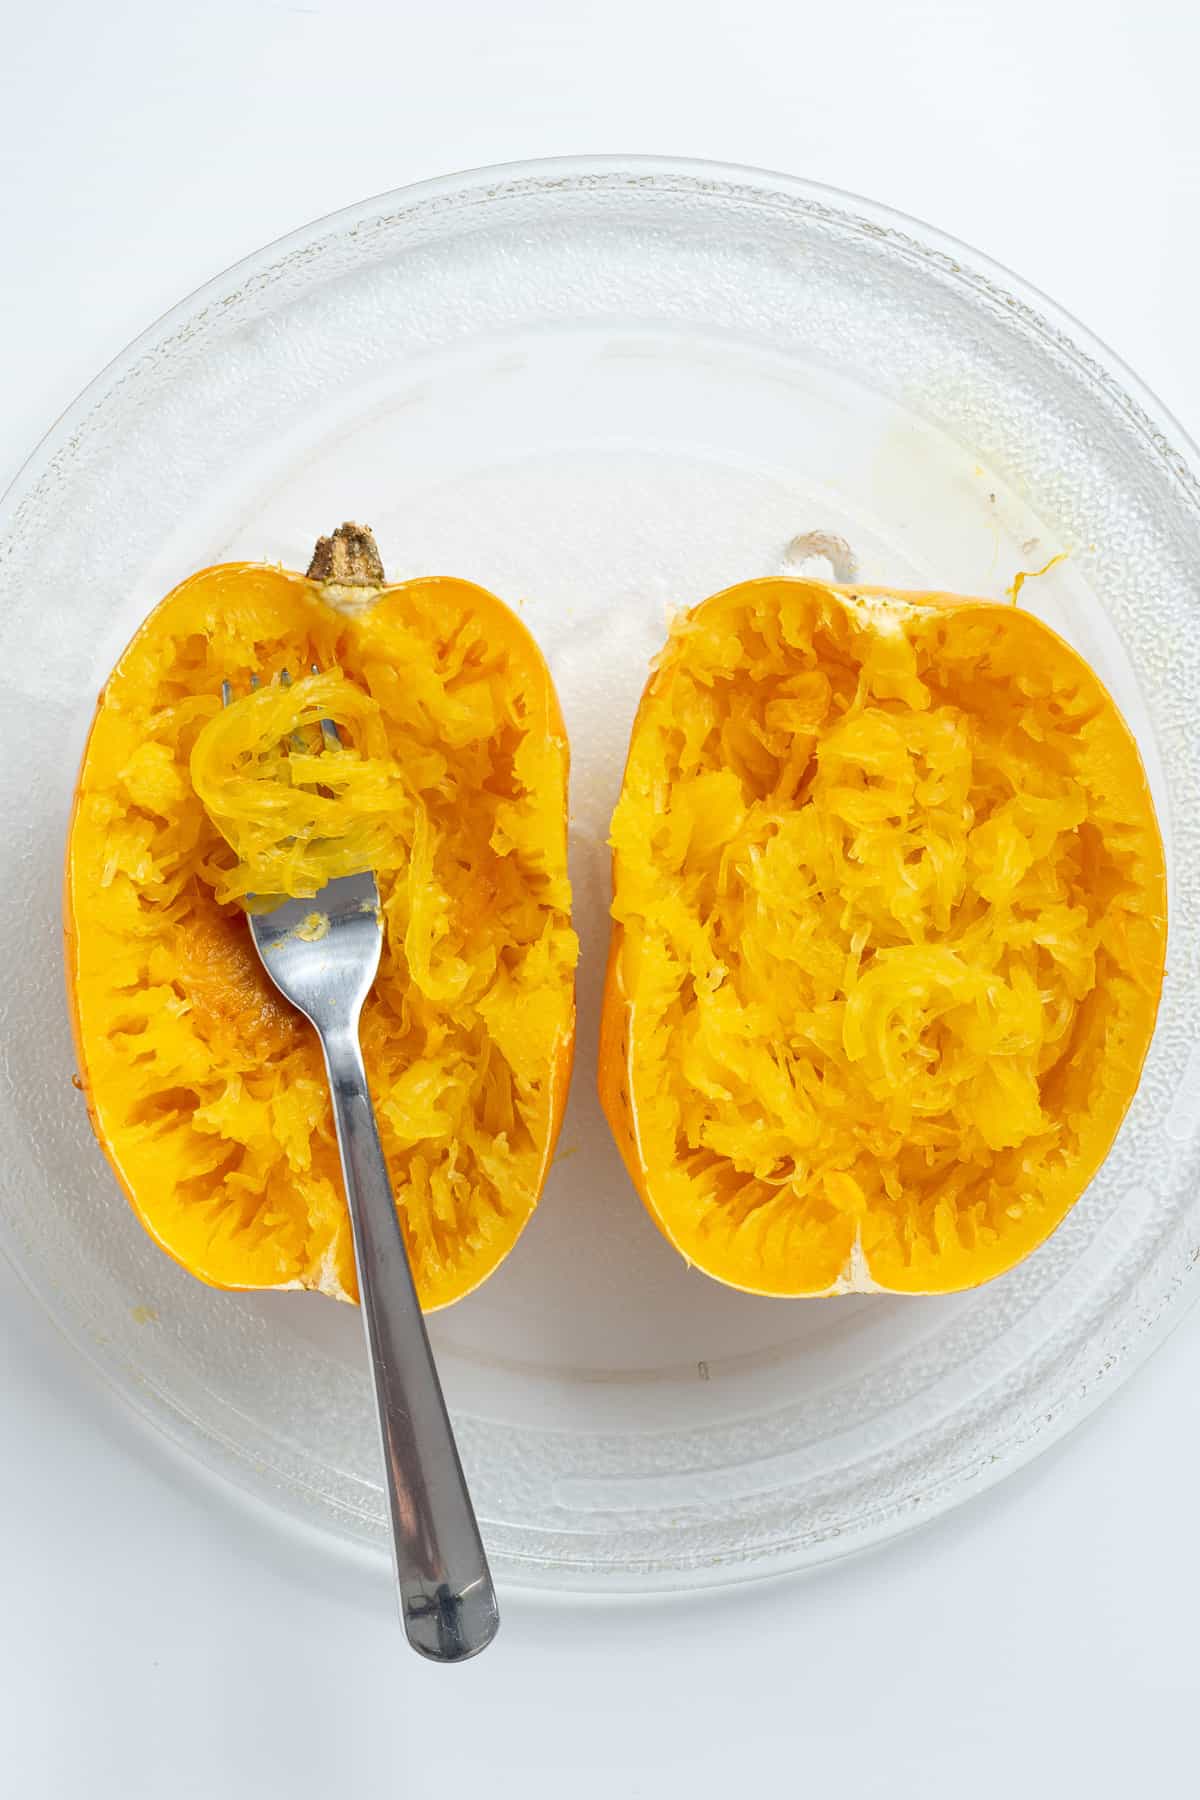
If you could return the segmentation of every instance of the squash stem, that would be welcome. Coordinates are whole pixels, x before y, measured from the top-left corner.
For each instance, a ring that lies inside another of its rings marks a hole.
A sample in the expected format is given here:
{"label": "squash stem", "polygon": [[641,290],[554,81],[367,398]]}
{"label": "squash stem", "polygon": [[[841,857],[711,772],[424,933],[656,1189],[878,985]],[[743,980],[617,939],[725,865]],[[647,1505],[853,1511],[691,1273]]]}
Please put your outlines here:
{"label": "squash stem", "polygon": [[371,528],[345,521],[331,535],[318,538],[307,572],[308,578],[321,584],[327,601],[342,610],[357,612],[370,606],[386,585],[385,571]]}

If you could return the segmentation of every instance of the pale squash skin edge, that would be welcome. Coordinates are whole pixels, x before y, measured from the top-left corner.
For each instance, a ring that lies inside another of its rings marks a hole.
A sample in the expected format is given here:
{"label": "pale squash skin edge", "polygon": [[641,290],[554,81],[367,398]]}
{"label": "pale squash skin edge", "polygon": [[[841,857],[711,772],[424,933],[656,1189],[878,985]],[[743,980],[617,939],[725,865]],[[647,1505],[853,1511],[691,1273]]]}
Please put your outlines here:
{"label": "pale squash skin edge", "polygon": [[[85,745],[68,828],[63,891],[63,942],[66,995],[81,1088],[93,1131],[134,1214],[149,1236],[180,1266],[209,1285],[227,1291],[282,1291],[304,1288],[354,1303],[355,1299],[330,1267],[316,1272],[314,1279],[236,1281],[216,1274],[191,1254],[182,1255],[161,1231],[152,1194],[138,1194],[105,1130],[97,1102],[79,999],[79,930],[73,851],[83,783],[107,687],[106,683]],[[345,529],[318,545],[312,577],[255,563],[228,564],[194,574],[167,595],[135,632],[108,680],[113,681],[160,614],[200,577],[221,576],[235,583],[240,576],[269,577],[328,605],[333,598],[349,613],[429,584],[429,579],[385,584],[369,532],[365,538],[376,559],[373,565],[360,539],[351,543],[347,559]],[[483,621],[488,642],[505,651],[526,673],[531,713],[545,742],[562,758],[564,799],[569,772],[567,738],[556,693],[543,657],[526,625],[498,598],[476,584],[454,580],[455,594]],[[575,1013],[572,983],[568,1026],[555,1039],[542,1101],[543,1145],[527,1211],[512,1220],[511,1238],[497,1257],[472,1271],[475,1277],[449,1296],[425,1303],[426,1312],[440,1310],[475,1290],[510,1253],[540,1199],[559,1139],[574,1057]]]}
{"label": "pale squash skin edge", "polygon": [[[1146,971],[1145,989],[1132,1016],[1131,1036],[1141,1049],[1126,1067],[1124,1102],[1092,1117],[1080,1142],[1074,1170],[1074,1193],[1058,1211],[1037,1221],[1037,1229],[1007,1237],[990,1253],[977,1251],[947,1256],[938,1269],[936,1283],[906,1284],[894,1274],[886,1283],[876,1279],[859,1250],[839,1279],[829,1286],[783,1285],[766,1277],[761,1283],[719,1265],[719,1254],[705,1264],[680,1237],[673,1221],[656,1202],[654,1170],[648,1166],[638,1131],[632,1050],[635,1004],[626,979],[626,926],[613,919],[603,997],[598,1076],[599,1097],[631,1181],[658,1228],[683,1258],[722,1284],[769,1299],[825,1298],[849,1291],[927,1294],[963,1291],[981,1285],[1015,1265],[1053,1234],[1104,1162],[1135,1093],[1152,1036],[1165,963],[1166,937],[1163,929],[1155,968]],[[909,591],[819,582],[799,577],[773,577],[737,584],[688,611],[689,619],[708,605],[758,588],[801,587],[851,606],[864,600],[913,610],[967,616],[974,612],[1009,610],[1005,602],[938,591]],[[1129,779],[1148,785],[1135,738],[1097,676],[1066,640],[1029,614],[1019,614],[1059,658],[1102,692],[1107,703],[1108,750],[1121,762]],[[1147,881],[1148,917],[1166,922],[1166,884],[1161,837],[1156,828],[1157,864]],[[647,682],[631,729],[629,764],[640,729],[654,701],[660,676],[657,667]],[[617,886],[620,858],[613,852],[613,887]]]}

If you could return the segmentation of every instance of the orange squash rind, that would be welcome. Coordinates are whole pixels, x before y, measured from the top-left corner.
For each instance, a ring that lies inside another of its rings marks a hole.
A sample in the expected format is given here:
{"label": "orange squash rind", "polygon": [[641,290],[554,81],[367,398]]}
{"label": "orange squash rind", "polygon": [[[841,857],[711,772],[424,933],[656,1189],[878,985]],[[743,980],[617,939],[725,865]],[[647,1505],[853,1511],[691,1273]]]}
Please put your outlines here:
{"label": "orange squash rind", "polygon": [[[186,580],[146,619],[105,685],[83,759],[68,845],[65,892],[66,978],[81,1076],[96,1134],[143,1225],[165,1250],[203,1280],[224,1288],[311,1288],[354,1299],[357,1284],[325,1077],[315,1034],[278,996],[258,963],[238,904],[237,818],[214,825],[192,786],[190,761],[199,736],[220,714],[223,679],[244,695],[253,673],[262,679],[260,724],[280,702],[279,672],[297,675],[296,703],[342,706],[349,783],[375,781],[362,840],[379,869],[386,942],[380,974],[362,1015],[363,1051],[419,1293],[426,1310],[449,1304],[479,1284],[507,1254],[538,1202],[562,1119],[573,1051],[575,941],[566,871],[567,742],[549,673],[527,630],[499,599],[468,582],[429,578],[386,587],[370,533],[347,526],[320,545],[309,576],[255,564],[218,565]],[[233,813],[248,804],[226,777],[253,759],[251,747],[218,743],[203,764]],[[319,833],[301,879],[337,872]],[[300,829],[285,813],[280,836]]]}
{"label": "orange squash rind", "polygon": [[1107,691],[1081,658],[1040,621],[1014,608],[945,594],[897,594],[788,578],[749,582],[712,597],[677,622],[640,702],[613,827],[614,917],[601,1037],[600,1096],[632,1179],[663,1233],[688,1261],[729,1285],[767,1295],[956,1291],[1000,1275],[1057,1227],[1103,1161],[1133,1095],[1153,1030],[1163,971],[1167,908],[1162,844],[1138,748]]}

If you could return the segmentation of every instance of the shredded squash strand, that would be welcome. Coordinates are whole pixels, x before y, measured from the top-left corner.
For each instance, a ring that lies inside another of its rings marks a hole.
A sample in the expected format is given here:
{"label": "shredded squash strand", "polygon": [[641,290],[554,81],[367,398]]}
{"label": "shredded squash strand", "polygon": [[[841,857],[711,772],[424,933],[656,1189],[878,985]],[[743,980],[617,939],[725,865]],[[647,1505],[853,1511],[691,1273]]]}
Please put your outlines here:
{"label": "shredded squash strand", "polygon": [[[192,788],[237,859],[227,871],[214,864],[209,870],[219,902],[313,895],[329,879],[369,870],[394,871],[404,866],[412,840],[415,797],[406,790],[402,764],[391,754],[379,705],[337,669],[283,684],[279,679],[249,692],[212,716],[199,734],[189,760]],[[322,740],[321,722],[326,719],[337,727],[342,747],[329,750]]]}
{"label": "shredded squash strand", "polygon": [[1074,656],[1031,621],[981,605],[953,614],[877,601],[850,605],[809,583],[752,583],[701,607],[678,625],[641,711],[614,826],[616,921],[624,933],[621,972],[631,1007],[623,1104],[635,1123],[637,1175],[676,1243],[705,1267],[765,1291],[821,1291],[854,1280],[856,1264],[886,1286],[941,1287],[982,1279],[1054,1224],[1109,1140],[1131,1091],[1129,1061],[1143,1052],[1162,970],[1162,854],[1135,748],[1103,692]]}

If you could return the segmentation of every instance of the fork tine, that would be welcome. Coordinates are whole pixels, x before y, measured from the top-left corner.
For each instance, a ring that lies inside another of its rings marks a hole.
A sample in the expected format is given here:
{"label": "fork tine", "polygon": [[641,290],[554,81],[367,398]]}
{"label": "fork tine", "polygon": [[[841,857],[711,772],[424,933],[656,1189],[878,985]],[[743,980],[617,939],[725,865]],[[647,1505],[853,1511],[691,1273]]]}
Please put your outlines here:
{"label": "fork tine", "polygon": [[[292,748],[305,753],[309,747],[301,730],[297,729],[289,735],[289,742]],[[279,680],[282,688],[287,689],[292,685],[292,678],[289,671],[286,667],[280,671]]]}
{"label": "fork tine", "polygon": [[[324,745],[327,749],[331,748],[339,749],[343,746],[335,723],[329,719],[322,719],[320,723]],[[314,662],[310,665],[311,671],[315,675],[321,673],[319,663]]]}
{"label": "fork tine", "polygon": [[231,682],[227,679],[221,681],[221,694],[223,707],[227,708],[232,703],[233,697],[233,690]]}

